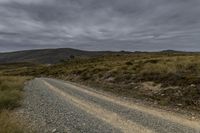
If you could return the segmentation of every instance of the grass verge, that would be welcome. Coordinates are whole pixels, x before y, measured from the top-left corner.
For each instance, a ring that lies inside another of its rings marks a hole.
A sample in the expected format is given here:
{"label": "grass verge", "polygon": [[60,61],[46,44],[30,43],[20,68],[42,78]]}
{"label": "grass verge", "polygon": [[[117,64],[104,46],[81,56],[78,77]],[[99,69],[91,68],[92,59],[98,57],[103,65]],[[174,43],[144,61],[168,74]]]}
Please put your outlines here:
{"label": "grass verge", "polygon": [[22,97],[23,93],[23,90],[24,82],[30,78],[24,77],[5,76],[1,76],[0,79],[0,133],[23,133],[25,132],[25,128],[21,126],[19,121],[12,115],[12,110],[20,106],[20,101]]}

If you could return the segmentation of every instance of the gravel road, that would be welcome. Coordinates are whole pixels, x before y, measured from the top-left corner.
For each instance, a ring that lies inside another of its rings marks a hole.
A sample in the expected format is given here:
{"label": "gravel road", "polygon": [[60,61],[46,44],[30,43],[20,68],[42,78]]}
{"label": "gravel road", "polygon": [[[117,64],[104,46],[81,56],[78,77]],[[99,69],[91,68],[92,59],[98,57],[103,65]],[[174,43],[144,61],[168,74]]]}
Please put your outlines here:
{"label": "gravel road", "polygon": [[122,132],[127,133],[200,133],[200,122],[190,120],[182,116],[176,114],[153,108],[142,105],[135,104],[129,101],[95,91],[90,88],[59,80],[46,78],[38,78],[29,82],[25,87],[25,96],[22,107],[19,111],[19,116],[23,116],[32,129],[39,133],[48,133],[52,132],[67,133],[120,133]]}

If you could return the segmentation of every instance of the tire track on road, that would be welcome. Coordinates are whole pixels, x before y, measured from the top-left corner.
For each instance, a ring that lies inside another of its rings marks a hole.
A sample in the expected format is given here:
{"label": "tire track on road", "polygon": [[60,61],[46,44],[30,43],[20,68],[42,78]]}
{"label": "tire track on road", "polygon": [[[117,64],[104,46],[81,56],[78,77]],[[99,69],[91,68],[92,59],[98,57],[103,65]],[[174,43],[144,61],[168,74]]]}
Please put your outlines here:
{"label": "tire track on road", "polygon": [[[131,102],[126,101],[112,96],[108,96],[94,91],[84,87],[85,86],[71,84],[60,80],[48,79],[44,79],[60,89],[69,94],[79,98],[80,99],[88,102],[92,102],[93,104],[97,104],[101,106],[101,108],[105,108],[111,112],[117,113],[120,116],[124,116],[122,117],[131,120],[135,123],[144,127],[154,130],[158,132],[163,132],[169,133],[167,132],[188,133],[200,133],[200,123],[196,121],[192,121],[183,117],[178,116],[168,112],[157,109],[154,110],[151,108],[146,107],[134,104]],[[72,91],[72,90],[76,90],[77,91]],[[147,121],[144,120],[147,119]]]}
{"label": "tire track on road", "polygon": [[48,86],[50,90],[51,90],[61,96],[67,101],[65,102],[70,102],[76,106],[80,108],[90,114],[108,123],[117,128],[119,128],[125,133],[153,133],[153,131],[135,123],[122,117],[117,114],[101,108],[100,106],[89,103],[85,101],[83,101],[71,95],[70,95],[56,87],[43,80],[44,84]]}

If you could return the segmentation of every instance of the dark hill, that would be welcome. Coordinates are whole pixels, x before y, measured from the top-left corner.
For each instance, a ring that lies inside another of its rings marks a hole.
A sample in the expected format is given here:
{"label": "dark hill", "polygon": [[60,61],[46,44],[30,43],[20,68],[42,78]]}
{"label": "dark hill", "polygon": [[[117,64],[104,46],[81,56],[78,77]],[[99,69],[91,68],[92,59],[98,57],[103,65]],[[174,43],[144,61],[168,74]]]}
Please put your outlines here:
{"label": "dark hill", "polygon": [[58,63],[62,60],[65,60],[70,58],[71,57],[88,57],[101,55],[106,54],[113,53],[115,52],[103,51],[100,52],[96,51],[85,51],[73,49],[67,48],[62,48],[58,49],[50,49],[32,50],[21,51],[5,53],[0,53],[0,64],[5,63],[11,63],[26,62],[30,62],[48,64],[53,64]]}

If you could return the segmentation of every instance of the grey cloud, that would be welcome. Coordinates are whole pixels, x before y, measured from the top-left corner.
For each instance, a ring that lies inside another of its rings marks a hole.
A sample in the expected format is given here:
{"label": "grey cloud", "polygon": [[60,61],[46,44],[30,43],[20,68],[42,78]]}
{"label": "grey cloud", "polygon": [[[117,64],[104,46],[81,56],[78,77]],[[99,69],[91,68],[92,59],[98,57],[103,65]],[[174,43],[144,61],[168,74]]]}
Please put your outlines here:
{"label": "grey cloud", "polygon": [[[0,39],[2,40],[0,43],[0,51],[8,51],[22,49],[53,47],[70,47],[82,49],[95,50],[152,50],[169,49],[192,50],[200,50],[199,40],[200,32],[200,1],[198,0],[25,0],[0,0]],[[9,47],[5,45],[9,43]]]}

